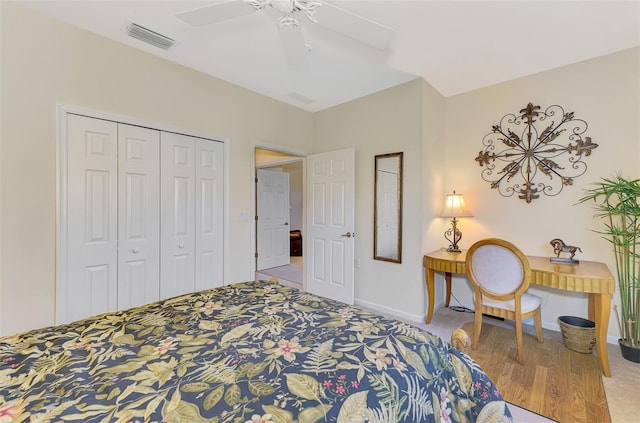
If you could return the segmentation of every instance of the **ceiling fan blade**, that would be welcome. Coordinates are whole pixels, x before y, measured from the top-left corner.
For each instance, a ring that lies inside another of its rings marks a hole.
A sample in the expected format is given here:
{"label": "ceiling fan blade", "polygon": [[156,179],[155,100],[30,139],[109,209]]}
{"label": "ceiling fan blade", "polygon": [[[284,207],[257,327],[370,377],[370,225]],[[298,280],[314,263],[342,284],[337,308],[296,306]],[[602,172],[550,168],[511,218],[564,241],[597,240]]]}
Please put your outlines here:
{"label": "ceiling fan blade", "polygon": [[255,8],[241,0],[232,0],[202,7],[179,13],[175,16],[193,26],[201,26],[220,22],[248,15],[256,12]]}
{"label": "ceiling fan blade", "polygon": [[305,43],[304,35],[300,27],[296,25],[279,25],[279,30],[280,38],[286,60],[288,65],[291,70],[297,73],[305,73],[308,69],[308,50]]}
{"label": "ceiling fan blade", "polygon": [[326,2],[322,2],[322,5],[315,10],[314,17],[321,26],[350,37],[360,42],[379,49],[385,49],[388,45],[395,34],[395,30],[389,27]]}

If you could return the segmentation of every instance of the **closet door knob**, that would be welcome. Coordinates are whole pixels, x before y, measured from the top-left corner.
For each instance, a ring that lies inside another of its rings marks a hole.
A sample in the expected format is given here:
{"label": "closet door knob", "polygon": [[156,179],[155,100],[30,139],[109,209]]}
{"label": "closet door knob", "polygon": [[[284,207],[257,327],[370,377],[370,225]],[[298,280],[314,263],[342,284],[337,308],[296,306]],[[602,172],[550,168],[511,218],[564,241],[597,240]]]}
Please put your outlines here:
{"label": "closet door knob", "polygon": [[135,254],[139,253],[140,251],[141,250],[137,248],[133,248],[135,249],[132,249],[132,253]]}
{"label": "closet door knob", "polygon": [[184,244],[180,243],[179,245],[178,243],[178,248],[182,249],[183,247],[184,249]]}

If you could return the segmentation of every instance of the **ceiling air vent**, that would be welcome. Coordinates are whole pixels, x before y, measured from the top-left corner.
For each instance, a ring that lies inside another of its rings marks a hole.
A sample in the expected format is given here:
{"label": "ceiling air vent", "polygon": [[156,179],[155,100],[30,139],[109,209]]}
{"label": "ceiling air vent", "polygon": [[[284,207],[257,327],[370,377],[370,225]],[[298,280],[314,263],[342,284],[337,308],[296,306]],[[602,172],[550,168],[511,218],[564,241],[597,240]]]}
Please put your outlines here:
{"label": "ceiling air vent", "polygon": [[293,99],[306,105],[309,105],[315,102],[315,100],[309,98],[303,95],[296,92],[293,92],[288,94],[289,97]]}
{"label": "ceiling air vent", "polygon": [[160,34],[134,23],[130,23],[126,29],[127,35],[162,49],[167,50],[174,44],[175,40]]}

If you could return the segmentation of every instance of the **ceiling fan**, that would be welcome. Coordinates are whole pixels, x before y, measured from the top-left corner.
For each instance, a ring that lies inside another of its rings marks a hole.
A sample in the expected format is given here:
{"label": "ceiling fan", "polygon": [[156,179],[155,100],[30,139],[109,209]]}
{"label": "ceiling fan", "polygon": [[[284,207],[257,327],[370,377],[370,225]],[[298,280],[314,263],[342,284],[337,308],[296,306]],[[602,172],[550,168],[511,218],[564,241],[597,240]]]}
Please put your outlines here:
{"label": "ceiling fan", "polygon": [[269,7],[281,13],[279,21],[280,35],[287,61],[292,69],[302,70],[307,64],[307,48],[300,25],[299,17],[304,17],[311,22],[333,31],[352,38],[361,43],[379,49],[385,49],[393,37],[395,32],[392,28],[331,4],[323,0],[232,0],[217,3],[179,13],[175,16],[193,26],[200,26],[212,24],[237,18],[257,12]]}

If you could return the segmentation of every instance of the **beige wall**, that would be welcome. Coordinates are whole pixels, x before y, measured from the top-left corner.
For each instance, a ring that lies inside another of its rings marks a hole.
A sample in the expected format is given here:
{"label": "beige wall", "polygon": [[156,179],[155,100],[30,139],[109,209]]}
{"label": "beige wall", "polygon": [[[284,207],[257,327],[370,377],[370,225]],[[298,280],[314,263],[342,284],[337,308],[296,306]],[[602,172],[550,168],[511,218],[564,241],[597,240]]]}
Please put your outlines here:
{"label": "beige wall", "polygon": [[[446,100],[432,87],[426,81],[422,81],[422,153],[421,164],[422,200],[421,215],[422,253],[430,252],[447,245],[442,235],[445,223],[444,219],[438,217],[442,210],[444,196],[445,142],[445,122]],[[439,308],[444,302],[444,283],[441,281],[435,285],[434,306]],[[426,289],[423,282],[424,278],[424,271],[422,270],[421,277],[422,297],[424,301],[423,314],[426,315]],[[442,275],[437,275],[439,281]]]}
{"label": "beige wall", "polygon": [[[533,75],[446,99],[446,136],[444,182],[445,191],[457,190],[462,193],[475,218],[461,220],[460,227],[464,235],[460,247],[467,248],[476,240],[489,236],[503,237],[514,242],[528,255],[553,256],[549,241],[557,237],[572,245],[580,246],[583,251],[577,259],[607,262],[613,273],[615,269],[608,243],[591,230],[601,228],[602,221],[593,219],[592,210],[586,204],[576,205],[585,188],[602,177],[614,176],[617,172],[629,177],[639,177],[640,135],[640,66],[639,47],[588,61]],[[481,140],[505,114],[514,113],[525,107],[528,102],[545,107],[556,104],[563,106],[566,112],[575,112],[575,117],[585,120],[588,125],[587,135],[600,145],[585,161],[588,166],[587,172],[555,197],[543,196],[529,204],[514,197],[504,198],[479,176],[481,169],[474,160],[482,148]],[[556,327],[556,317],[566,314],[586,317],[586,302],[583,295],[563,294],[556,290],[535,288],[535,292],[544,298],[542,314],[545,326]],[[472,293],[465,280],[458,280],[454,285],[454,294],[465,304],[472,304]],[[612,315],[609,332],[611,341],[617,339],[617,327]]]}
{"label": "beige wall", "polygon": [[288,173],[290,177],[290,230],[303,230],[304,220],[303,212],[304,208],[303,204],[304,194],[303,196],[304,188],[303,184],[304,180],[303,171],[304,170],[302,161],[298,161],[298,162],[286,164],[282,166],[283,171]]}
{"label": "beige wall", "polygon": [[253,279],[249,272],[251,260],[250,222],[240,222],[240,212],[250,212],[251,166],[252,143],[259,142],[281,146],[303,152],[310,152],[312,143],[312,114],[204,75],[39,14],[14,3],[0,2],[1,20],[1,92],[0,197],[0,334],[53,324],[55,283],[56,188],[56,103],[74,105],[192,131],[218,139],[228,140],[230,170],[228,216],[230,226],[226,261],[228,280],[233,281]]}

